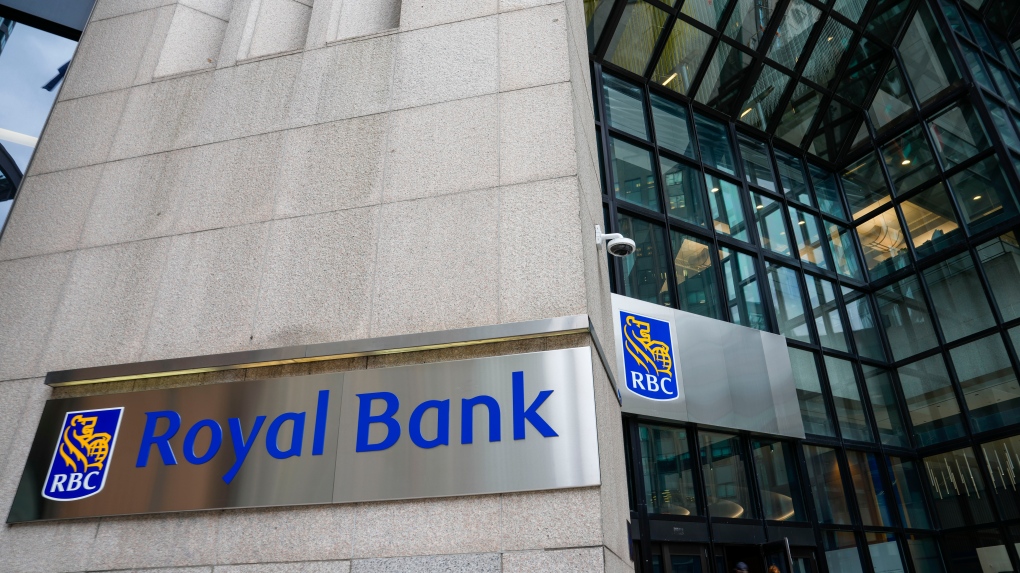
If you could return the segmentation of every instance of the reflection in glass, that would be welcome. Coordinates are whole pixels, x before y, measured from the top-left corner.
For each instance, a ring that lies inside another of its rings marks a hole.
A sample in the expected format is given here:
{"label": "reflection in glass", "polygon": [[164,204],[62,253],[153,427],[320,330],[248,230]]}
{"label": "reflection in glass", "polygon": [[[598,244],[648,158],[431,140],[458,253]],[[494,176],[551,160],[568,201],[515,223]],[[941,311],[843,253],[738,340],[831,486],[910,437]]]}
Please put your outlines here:
{"label": "reflection in glass", "polygon": [[882,343],[877,321],[867,297],[862,292],[846,287],[842,287],[842,293],[851,331],[859,354],[864,357],[885,361],[885,353]]}
{"label": "reflection in glass", "polygon": [[729,0],[688,0],[683,3],[681,13],[690,16],[711,28],[716,29],[722,22],[721,20],[729,3]]}
{"label": "reflection in glass", "polygon": [[877,133],[881,134],[899,118],[913,109],[907,86],[902,73],[896,61],[892,61],[881,82],[869,109],[868,114]]}
{"label": "reflection in glass", "polygon": [[684,515],[699,515],[692,472],[692,459],[688,444],[687,432],[683,429],[640,424],[639,427],[644,485],[649,512],[655,514]]}
{"label": "reflection in glass", "polygon": [[880,473],[878,460],[876,454],[847,450],[846,452],[851,479],[861,515],[862,521],[865,526],[892,526],[893,522],[887,497]]}
{"label": "reflection in glass", "polygon": [[740,95],[742,86],[746,77],[750,73],[753,60],[752,56],[724,42],[719,42],[717,46],[715,53],[702,73],[703,77],[695,99],[700,102],[728,114],[733,112],[736,104],[741,103],[735,99]]}
{"label": "reflection in glass", "polygon": [[829,356],[824,356],[824,360],[837,417],[844,439],[858,441],[875,441],[865,412],[859,388],[857,384],[852,363],[848,361]]}
{"label": "reflection in glass", "polygon": [[833,8],[853,22],[857,23],[864,10],[868,3],[867,0],[836,0],[833,6]]}
{"label": "reflection in glass", "polygon": [[[955,451],[928,457],[924,459],[925,470],[928,478],[926,482],[942,525],[945,529],[990,522],[993,518],[992,511],[988,493],[974,452],[969,447]],[[951,572],[955,570],[950,566]]]}
{"label": "reflection in glass", "polygon": [[876,156],[869,154],[866,158],[849,167],[842,177],[843,187],[854,219],[857,219],[890,201],[890,194]]}
{"label": "reflection in glass", "polygon": [[909,250],[907,246],[907,239],[901,228],[895,209],[891,208],[860,224],[857,228],[865,260],[873,280],[889,275],[909,265]]}
{"label": "reflection in glass", "polygon": [[1002,519],[1015,519],[1020,516],[1020,474],[1020,435],[985,443],[980,446],[981,452],[986,462],[990,477],[993,492],[998,502]]}
{"label": "reflection in glass", "polygon": [[911,4],[910,0],[878,0],[877,5],[869,18],[866,28],[866,30],[881,38],[890,38],[896,35],[907,14],[907,10]]}
{"label": "reflection in glass", "polygon": [[626,4],[624,11],[606,52],[606,60],[622,68],[639,75],[643,75],[649,63],[659,36],[667,20],[667,13],[642,0],[636,0]]}
{"label": "reflection in glass", "polygon": [[845,331],[839,313],[839,305],[834,290],[832,282],[812,275],[806,275],[807,292],[815,322],[816,330],[823,346],[843,351],[848,351]]}
{"label": "reflection in glass", "polygon": [[660,163],[662,170],[662,181],[666,190],[669,214],[685,221],[702,227],[706,227],[706,215],[704,203],[703,179],[698,169],[681,162],[672,160],[664,156],[660,156]]}
{"label": "reflection in glass", "polygon": [[674,266],[677,282],[677,294],[681,309],[690,312],[711,318],[724,319],[711,254],[711,248],[708,242],[671,229],[671,239],[674,250]]}
{"label": "reflection in glass", "polygon": [[862,368],[872,410],[882,443],[891,446],[906,447],[910,446],[905,427],[900,414],[891,376],[887,370],[872,366],[863,365]]}
{"label": "reflection in glass", "polygon": [[900,208],[907,225],[911,240],[918,258],[924,258],[961,242],[963,238],[956,216],[944,185],[940,183],[902,202]]}
{"label": "reflection in glass", "polygon": [[786,9],[777,34],[768,51],[767,56],[778,63],[790,69],[795,68],[812,31],[821,14],[819,10],[803,0],[793,0]]}
{"label": "reflection in glass", "polygon": [[653,164],[653,157],[650,151],[615,138],[610,138],[610,151],[614,174],[614,190],[616,198],[657,211],[661,210],[658,190],[656,186]]}
{"label": "reflection in glass", "polygon": [[1003,107],[986,98],[986,103],[996,131],[1002,138],[1004,143],[1013,150],[1020,151],[1020,142],[1009,114]]}
{"label": "reflection in glass", "polygon": [[999,93],[1008,103],[1014,107],[1020,107],[1020,102],[1017,98],[1011,84],[1008,74],[1005,69],[990,60],[988,63],[988,69],[994,84],[995,84]]}
{"label": "reflection in glass", "polygon": [[809,169],[812,183],[818,203],[819,207],[823,213],[842,219],[846,219],[846,215],[836,182],[835,175],[828,171],[810,164]]}
{"label": "reflection in glass", "polygon": [[618,227],[623,235],[634,240],[637,245],[636,253],[622,259],[623,275],[623,295],[666,306],[672,306],[668,285],[668,275],[667,266],[670,255],[666,246],[665,229],[659,226],[621,213],[618,217]]}
{"label": "reflection in glass", "polygon": [[749,484],[745,467],[746,459],[740,448],[740,439],[736,436],[702,431],[698,433],[703,476],[709,515],[713,517],[753,519],[757,516],[751,501]]}
{"label": "reflection in glass", "polygon": [[1017,207],[1008,183],[1002,170],[997,156],[991,156],[949,179],[950,186],[961,209],[965,224],[974,232],[990,227],[999,222],[1017,214]]}
{"label": "reflection in glass", "polygon": [[990,529],[971,532],[962,532],[945,535],[943,543],[943,551],[948,569],[952,573],[981,573],[990,572],[1003,573],[1015,571],[1010,561],[1006,547],[999,531]]}
{"label": "reflection in glass", "polygon": [[883,532],[865,532],[865,537],[872,563],[873,570],[885,573],[906,573],[897,540],[895,535]]}
{"label": "reflection in glass", "polygon": [[914,461],[890,456],[888,462],[893,488],[893,502],[898,505],[906,528],[927,529],[931,528],[931,522],[922,492],[922,478],[918,468]]}
{"label": "reflection in glass", "polygon": [[[652,76],[652,81],[680,94],[690,96],[689,90],[701,63],[712,41],[711,36],[682,20],[677,20],[664,47]],[[685,8],[693,2],[685,2]],[[721,1],[718,5],[725,5]]]}
{"label": "reflection in glass", "polygon": [[917,98],[923,106],[955,84],[961,79],[951,53],[927,4],[922,4],[907,27],[905,34],[898,47],[906,71],[914,88]]}
{"label": "reflection in glass", "polygon": [[787,337],[806,342],[811,341],[803,299],[798,279],[797,273],[791,269],[775,264],[769,264],[766,270],[768,278],[780,333]]}
{"label": "reflection in glass", "polygon": [[706,174],[706,181],[709,188],[709,199],[714,228],[718,232],[732,236],[738,240],[749,241],[748,229],[745,221],[740,199],[740,191],[737,185],[728,181]]}
{"label": "reflection in glass", "polygon": [[747,124],[766,131],[786,90],[791,77],[770,66],[765,64],[750,94],[740,107],[739,120]]}
{"label": "reflection in glass", "polygon": [[763,194],[751,192],[750,195],[754,220],[756,221],[762,246],[781,255],[791,256],[789,241],[786,232],[786,226],[784,221],[782,204]]}
{"label": "reflection in glass", "polygon": [[691,127],[686,106],[667,100],[655,94],[651,95],[652,113],[654,121],[655,134],[658,145],[676,153],[684,155],[692,159],[696,158]]}
{"label": "reflection in glass", "polygon": [[695,113],[695,124],[698,141],[704,163],[708,166],[729,174],[735,174],[736,165],[729,135],[726,127],[722,124]]}
{"label": "reflection in glass", "polygon": [[911,558],[916,573],[945,573],[937,544],[934,538],[925,536],[908,535],[907,538],[907,545]]}
{"label": "reflection in glass", "polygon": [[800,159],[779,150],[775,150],[775,157],[777,162],[781,186],[783,191],[787,198],[805,205],[813,205],[811,194],[807,181],[807,175]]}
{"label": "reflection in glass", "polygon": [[860,280],[864,280],[863,274],[854,241],[854,234],[848,227],[825,221],[827,228],[827,238],[830,253],[837,272],[844,276]]}
{"label": "reflection in glass", "polygon": [[779,124],[775,130],[775,135],[792,144],[799,147],[809,130],[821,102],[821,94],[817,91],[803,83],[798,83],[794,89],[794,93],[783,114]]}
{"label": "reflection in glass", "polygon": [[941,354],[899,368],[897,371],[913,428],[913,435],[918,446],[927,446],[960,437],[965,435],[960,409]]}
{"label": "reflection in glass", "polygon": [[1020,245],[1014,233],[1010,232],[983,244],[978,247],[978,254],[994,298],[1004,321],[1008,321],[1020,317]]}
{"label": "reflection in glass", "polygon": [[936,169],[934,157],[920,127],[916,126],[886,145],[882,147],[882,153],[895,189],[900,194],[910,190],[938,174]]}
{"label": "reflection in glass", "polygon": [[769,149],[765,143],[742,136],[738,136],[738,144],[744,167],[745,179],[749,183],[772,191],[776,191],[775,180],[769,158]]}
{"label": "reflection in glass", "polygon": [[995,321],[970,254],[966,252],[939,263],[923,271],[928,286],[934,308],[947,343],[995,325]]}
{"label": "reflection in glass", "polygon": [[819,219],[813,215],[790,206],[789,211],[793,230],[800,258],[804,261],[824,269],[828,269],[822,245],[822,238],[819,231]]}
{"label": "reflection in glass", "polygon": [[776,12],[776,6],[779,0],[737,0],[728,24],[724,29],[726,35],[753,50],[757,49],[760,42],[764,41],[763,34],[768,24],[768,17]]}
{"label": "reflection in glass", "polygon": [[594,51],[596,45],[601,35],[612,9],[614,2],[610,0],[583,0],[586,23],[586,28],[589,51]]}
{"label": "reflection in glass", "polygon": [[801,496],[801,491],[797,475],[797,459],[791,444],[781,441],[756,439],[751,441],[751,450],[756,470],[759,491],[764,509],[764,518],[769,520],[784,521],[806,521],[807,517]]}
{"label": "reflection in glass", "polygon": [[923,293],[916,276],[909,276],[876,292],[879,312],[895,362],[934,347],[937,341]]}
{"label": "reflection in glass", "polygon": [[817,368],[815,355],[809,352],[789,347],[788,349],[802,417],[806,433],[827,436],[835,436],[831,418],[826,407]]}
{"label": "reflection in glass", "polygon": [[607,74],[603,74],[603,92],[606,111],[606,119],[610,127],[620,130],[643,139],[649,139],[647,128],[643,95],[643,91],[640,87],[624,81]]}
{"label": "reflection in glass", "polygon": [[835,77],[838,65],[849,46],[850,41],[853,35],[851,30],[833,18],[829,18],[824,25],[822,32],[804,69],[803,76],[808,79],[826,88],[833,88],[831,84]]}
{"label": "reflection in glass", "polygon": [[722,247],[720,251],[720,256],[725,278],[727,301],[733,323],[768,331],[754,268],[754,259],[750,256],[743,253]]}
{"label": "reflection in glass", "polygon": [[938,153],[947,169],[959,164],[976,155],[987,148],[990,144],[980,119],[969,102],[963,101],[939,114],[928,122],[930,132]]}
{"label": "reflection in glass", "polygon": [[994,334],[951,350],[950,355],[969,411],[973,432],[980,432],[1014,424],[1020,419],[1020,385],[1011,364],[1000,334]]}
{"label": "reflection in glass", "polygon": [[860,573],[864,571],[858,551],[856,539],[853,532],[843,531],[823,531],[822,534],[824,551],[829,573]]}
{"label": "reflection in glass", "polygon": [[812,497],[817,514],[818,522],[826,524],[850,524],[851,520],[837,457],[835,449],[819,446],[804,444],[803,448],[808,472],[809,484]]}

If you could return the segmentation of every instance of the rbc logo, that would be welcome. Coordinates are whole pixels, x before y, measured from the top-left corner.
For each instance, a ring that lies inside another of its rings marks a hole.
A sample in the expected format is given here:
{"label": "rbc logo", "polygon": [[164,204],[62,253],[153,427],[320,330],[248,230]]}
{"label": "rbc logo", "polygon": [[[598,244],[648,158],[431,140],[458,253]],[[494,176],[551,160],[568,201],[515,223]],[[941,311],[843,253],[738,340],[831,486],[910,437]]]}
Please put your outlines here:
{"label": "rbc logo", "polygon": [[66,413],[56,448],[47,475],[42,494],[45,498],[57,501],[71,501],[86,498],[102,490],[107,476],[124,408],[114,408]]}
{"label": "rbc logo", "polygon": [[677,399],[678,395],[672,356],[672,345],[668,322],[648,318],[625,312],[620,313],[623,338],[625,372],[628,388],[634,393],[649,399],[663,401]]}

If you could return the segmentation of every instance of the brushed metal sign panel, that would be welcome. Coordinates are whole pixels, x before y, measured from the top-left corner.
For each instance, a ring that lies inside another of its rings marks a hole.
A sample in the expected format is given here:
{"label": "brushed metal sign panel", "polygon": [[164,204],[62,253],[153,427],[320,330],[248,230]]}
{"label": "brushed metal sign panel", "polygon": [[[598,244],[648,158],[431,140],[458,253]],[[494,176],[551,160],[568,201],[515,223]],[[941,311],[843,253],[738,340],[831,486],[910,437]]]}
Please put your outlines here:
{"label": "brushed metal sign panel", "polygon": [[[348,372],[345,380],[334,494],[335,502],[399,499],[550,489],[598,485],[600,481],[591,352],[588,347],[379,370]],[[384,393],[399,397],[399,405],[389,418]],[[366,424],[366,413],[393,421]],[[363,448],[379,448],[372,451],[359,451],[359,424],[363,424]],[[472,424],[464,424],[469,411]]]}

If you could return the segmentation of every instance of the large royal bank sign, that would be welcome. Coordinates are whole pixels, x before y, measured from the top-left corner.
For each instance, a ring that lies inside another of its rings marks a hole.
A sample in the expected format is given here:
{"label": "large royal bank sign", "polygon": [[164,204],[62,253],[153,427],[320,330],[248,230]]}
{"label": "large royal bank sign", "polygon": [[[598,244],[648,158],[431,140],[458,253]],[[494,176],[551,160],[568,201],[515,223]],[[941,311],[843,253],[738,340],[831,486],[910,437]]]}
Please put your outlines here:
{"label": "large royal bank sign", "polygon": [[221,508],[369,501],[480,494],[589,486],[600,484],[591,355],[588,347],[424,365],[54,400],[47,404],[7,522]]}

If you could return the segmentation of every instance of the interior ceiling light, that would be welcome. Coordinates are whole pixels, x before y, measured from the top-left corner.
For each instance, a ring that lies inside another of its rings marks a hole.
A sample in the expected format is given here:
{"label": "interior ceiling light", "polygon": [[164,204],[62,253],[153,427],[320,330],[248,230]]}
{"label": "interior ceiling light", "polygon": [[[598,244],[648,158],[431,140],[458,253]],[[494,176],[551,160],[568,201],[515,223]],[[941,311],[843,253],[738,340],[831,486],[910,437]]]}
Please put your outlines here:
{"label": "interior ceiling light", "polygon": [[741,115],[740,117],[742,118],[749,114],[751,111],[752,113],[752,108],[747,108]]}
{"label": "interior ceiling light", "polygon": [[678,74],[679,73],[675,72],[665,80],[662,84],[663,86],[667,85],[678,77]]}
{"label": "interior ceiling light", "polygon": [[712,193],[715,193],[719,191],[719,188],[717,187],[713,187],[711,190]]}
{"label": "interior ceiling light", "polygon": [[797,223],[800,225],[805,225],[806,223],[806,221],[802,220]]}
{"label": "interior ceiling light", "polygon": [[901,165],[906,166],[911,164],[911,160],[909,159],[904,159],[901,163]]}
{"label": "interior ceiling light", "polygon": [[981,199],[983,197],[980,195],[978,195],[974,197],[972,199],[976,201]]}

